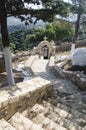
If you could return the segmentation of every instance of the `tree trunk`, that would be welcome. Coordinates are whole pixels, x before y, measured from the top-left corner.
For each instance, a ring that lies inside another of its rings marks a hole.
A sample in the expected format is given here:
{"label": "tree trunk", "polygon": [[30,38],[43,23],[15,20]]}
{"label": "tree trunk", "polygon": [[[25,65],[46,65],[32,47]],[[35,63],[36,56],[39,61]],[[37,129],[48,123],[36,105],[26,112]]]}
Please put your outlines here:
{"label": "tree trunk", "polygon": [[8,79],[8,83],[11,87],[11,85],[15,85],[15,83],[12,70],[12,61],[11,54],[10,47],[4,47],[3,49],[4,53],[5,61],[6,70]]}
{"label": "tree trunk", "polygon": [[71,48],[71,58],[72,56],[75,51],[75,43],[72,43]]}
{"label": "tree trunk", "polygon": [[76,39],[77,41],[78,34],[80,23],[81,14],[78,14],[77,16],[77,20],[75,26],[75,32],[73,41],[75,44]]}
{"label": "tree trunk", "polygon": [[77,20],[75,26],[75,32],[72,45],[71,46],[71,58],[75,50],[75,43],[77,39],[78,35],[78,34],[80,23],[81,14],[78,13],[77,18]]}
{"label": "tree trunk", "polygon": [[0,18],[1,30],[2,40],[3,46],[4,50],[3,48],[4,53],[5,61],[6,68],[8,80],[8,83],[11,87],[11,85],[15,85],[14,79],[12,71],[12,62],[10,49],[9,44],[9,40],[7,26],[7,17],[5,7],[5,0],[0,0]]}

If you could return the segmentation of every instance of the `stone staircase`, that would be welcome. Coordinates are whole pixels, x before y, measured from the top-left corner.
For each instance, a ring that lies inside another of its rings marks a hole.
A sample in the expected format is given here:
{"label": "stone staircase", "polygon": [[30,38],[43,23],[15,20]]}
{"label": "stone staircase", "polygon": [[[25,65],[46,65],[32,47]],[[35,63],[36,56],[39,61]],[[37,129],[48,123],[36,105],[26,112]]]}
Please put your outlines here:
{"label": "stone staircase", "polygon": [[[36,74],[45,79],[38,78],[34,80],[33,79],[31,83],[30,80],[28,84],[26,81],[26,88],[25,86],[25,82],[24,82],[22,86],[21,87],[21,84],[18,85],[23,89],[23,87],[24,85],[24,90],[20,91],[24,93],[23,94],[28,96],[29,94],[31,97],[32,98],[27,97],[25,101],[25,96],[23,97],[23,101],[21,97],[21,103],[20,105],[19,102],[16,102],[19,108],[22,104],[23,107],[25,103],[29,104],[29,106],[28,108],[24,108],[22,113],[20,110],[15,111],[15,114],[8,120],[7,118],[3,117],[5,119],[1,119],[0,122],[0,130],[86,130],[86,93],[84,92],[79,91],[77,87],[75,85],[68,81],[64,79],[52,79],[50,72],[49,74],[47,69],[47,73],[45,68],[43,68],[42,73],[40,68],[38,65],[38,70],[35,70],[36,68],[35,64],[33,67],[35,71]],[[48,95],[48,93],[47,92],[50,87],[48,81],[45,81],[46,78],[50,80],[53,86],[53,88],[51,98],[48,98],[46,102],[44,99],[47,99],[42,96],[43,95]],[[42,102],[40,104],[36,103],[38,100],[39,99],[41,99]],[[20,92],[18,88],[17,93]],[[4,113],[8,115],[7,111]],[[27,90],[31,92],[29,92],[27,94]],[[46,87],[46,82],[48,86]],[[40,64],[44,66],[42,63]],[[39,89],[37,89],[37,85]],[[36,87],[36,91],[34,91],[35,89]],[[38,98],[37,95],[37,93],[38,94]],[[31,103],[34,102],[34,104]],[[32,93],[31,91],[32,88]],[[11,103],[11,98],[10,101]],[[11,106],[13,105],[12,103]]]}
{"label": "stone staircase", "polygon": [[42,103],[40,104],[36,103],[32,108],[28,107],[23,113],[19,113],[19,112],[16,113],[7,121],[3,119],[0,120],[0,130],[86,130],[86,115],[82,115],[80,112],[71,110],[70,108],[60,103],[55,104],[54,101],[50,100],[46,101],[42,101]]}
{"label": "stone staircase", "polygon": [[46,130],[44,129],[40,126],[36,124],[32,121],[28,119],[21,114],[17,112],[17,113],[12,116],[12,117],[8,122],[5,120],[4,119],[0,120],[0,130]]}
{"label": "stone staircase", "polygon": [[36,124],[32,121],[28,119],[21,114],[17,112],[9,121],[10,124],[14,127],[15,127],[16,130],[44,130],[42,127]]}
{"label": "stone staircase", "polygon": [[[51,98],[48,98],[47,101],[44,100],[40,103],[39,104],[35,102],[35,106],[34,104],[32,107],[30,106],[24,110],[20,113],[18,112],[13,115],[9,120],[1,119],[0,122],[0,130],[86,130],[86,114],[82,112],[82,109],[75,109],[78,107],[73,108],[70,103],[67,106],[68,101],[67,100],[65,104],[65,101],[66,96],[70,96],[70,100],[71,99],[73,103],[75,99],[74,97],[72,100],[71,93],[67,93],[66,92],[66,88],[64,92],[64,88],[63,91],[61,86],[61,88],[57,87],[59,88],[55,88],[53,89]],[[84,103],[83,103],[82,106],[86,104]],[[55,96],[55,92],[58,92],[56,94]],[[79,106],[80,106],[79,102],[78,101]],[[29,104],[31,103],[29,102],[28,102]],[[77,105],[75,101],[75,104]],[[55,89],[55,91],[53,90]],[[67,91],[68,92],[68,88]],[[76,90],[75,92],[77,92]],[[79,100],[75,100],[77,101]],[[71,91],[72,93],[72,90]],[[77,93],[76,94],[77,96]],[[65,95],[65,98],[64,97]]]}
{"label": "stone staircase", "polygon": [[47,130],[86,130],[86,116],[76,111],[72,111],[70,108],[59,103],[56,105],[53,104],[47,101],[43,101],[42,104],[36,104],[30,109],[26,108],[28,109],[24,111],[23,114],[25,116],[37,124],[38,124],[42,127]]}

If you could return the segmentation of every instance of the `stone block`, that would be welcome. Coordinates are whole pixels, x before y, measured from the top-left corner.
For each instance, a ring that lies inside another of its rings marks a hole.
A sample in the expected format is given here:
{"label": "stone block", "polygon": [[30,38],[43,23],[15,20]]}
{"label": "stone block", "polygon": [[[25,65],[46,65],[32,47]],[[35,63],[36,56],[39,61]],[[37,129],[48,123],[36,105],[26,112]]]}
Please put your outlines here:
{"label": "stone block", "polygon": [[3,119],[1,120],[0,121],[0,130],[17,130],[14,128],[7,122]]}

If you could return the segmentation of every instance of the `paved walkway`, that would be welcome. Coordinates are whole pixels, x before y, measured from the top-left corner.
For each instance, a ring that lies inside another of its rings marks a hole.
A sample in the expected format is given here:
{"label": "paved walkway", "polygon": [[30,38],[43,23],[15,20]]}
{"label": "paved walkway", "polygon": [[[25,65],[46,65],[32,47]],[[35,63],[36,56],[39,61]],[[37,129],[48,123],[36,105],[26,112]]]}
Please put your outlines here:
{"label": "paved walkway", "polygon": [[38,59],[37,61],[36,59],[31,67],[36,76],[39,76],[45,79],[50,80],[55,79],[55,77],[48,69],[48,64],[49,60]]}
{"label": "paved walkway", "polygon": [[35,76],[39,76],[43,78],[51,81],[53,85],[53,91],[52,98],[57,102],[64,103],[62,104],[66,105],[75,110],[79,110],[77,111],[84,113],[82,114],[86,114],[86,91],[82,91],[78,89],[78,87],[71,82],[65,79],[58,78],[56,79],[53,74],[49,71],[47,67],[49,60],[37,59],[39,60],[36,60],[32,66],[32,68],[33,72],[37,75]]}

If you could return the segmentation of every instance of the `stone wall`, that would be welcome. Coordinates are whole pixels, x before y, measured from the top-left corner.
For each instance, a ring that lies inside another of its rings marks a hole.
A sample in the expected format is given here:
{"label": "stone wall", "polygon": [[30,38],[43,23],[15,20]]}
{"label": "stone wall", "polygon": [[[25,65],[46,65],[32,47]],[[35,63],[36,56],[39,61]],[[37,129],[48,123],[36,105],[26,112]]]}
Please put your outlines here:
{"label": "stone wall", "polygon": [[31,55],[25,63],[24,66],[26,68],[31,67],[35,60],[38,59],[38,55]]}
{"label": "stone wall", "polygon": [[62,69],[59,67],[55,65],[56,66],[49,66],[50,71],[54,74],[56,78],[65,78],[65,76]]}
{"label": "stone wall", "polygon": [[35,78],[34,78],[30,80],[16,84],[16,88],[15,89],[7,88],[9,89],[5,88],[2,88],[0,91],[0,119],[3,118],[5,118],[7,120],[17,112],[21,112],[25,110],[28,107],[30,107],[34,105],[35,103],[40,102],[42,101],[40,100],[47,98],[49,96],[50,96],[52,90],[52,86],[50,82],[46,80],[39,77]]}
{"label": "stone wall", "polygon": [[37,55],[31,55],[25,63],[24,65],[24,69],[28,74],[31,78],[32,77],[35,76],[35,75],[32,69],[32,66],[35,60],[36,60],[40,57]]}
{"label": "stone wall", "polygon": [[64,76],[63,71],[59,66],[55,65],[55,64],[54,60],[55,61],[54,57],[51,57],[48,65],[49,69],[55,76],[56,77],[65,78],[65,74]]}
{"label": "stone wall", "polygon": [[67,71],[63,71],[64,75],[65,73],[66,78],[70,79],[73,83],[77,85],[81,90],[86,90],[86,77],[82,76],[80,72],[75,72]]}
{"label": "stone wall", "polygon": [[[61,51],[61,52],[68,51],[71,49],[71,44],[65,43],[56,47],[56,51],[57,53]],[[83,41],[79,42],[77,42],[75,43],[75,47],[78,48],[78,47],[82,47],[86,46],[86,40]]]}
{"label": "stone wall", "polygon": [[[55,59],[53,58],[51,58],[49,63],[49,67],[50,71],[55,75],[55,77],[59,78],[57,77],[62,78],[64,78],[71,81],[75,84],[82,90],[86,90],[86,76],[80,73],[80,72],[66,71],[61,68],[57,65],[52,64],[52,61],[50,61]],[[54,62],[53,61],[53,63],[54,63]]]}

